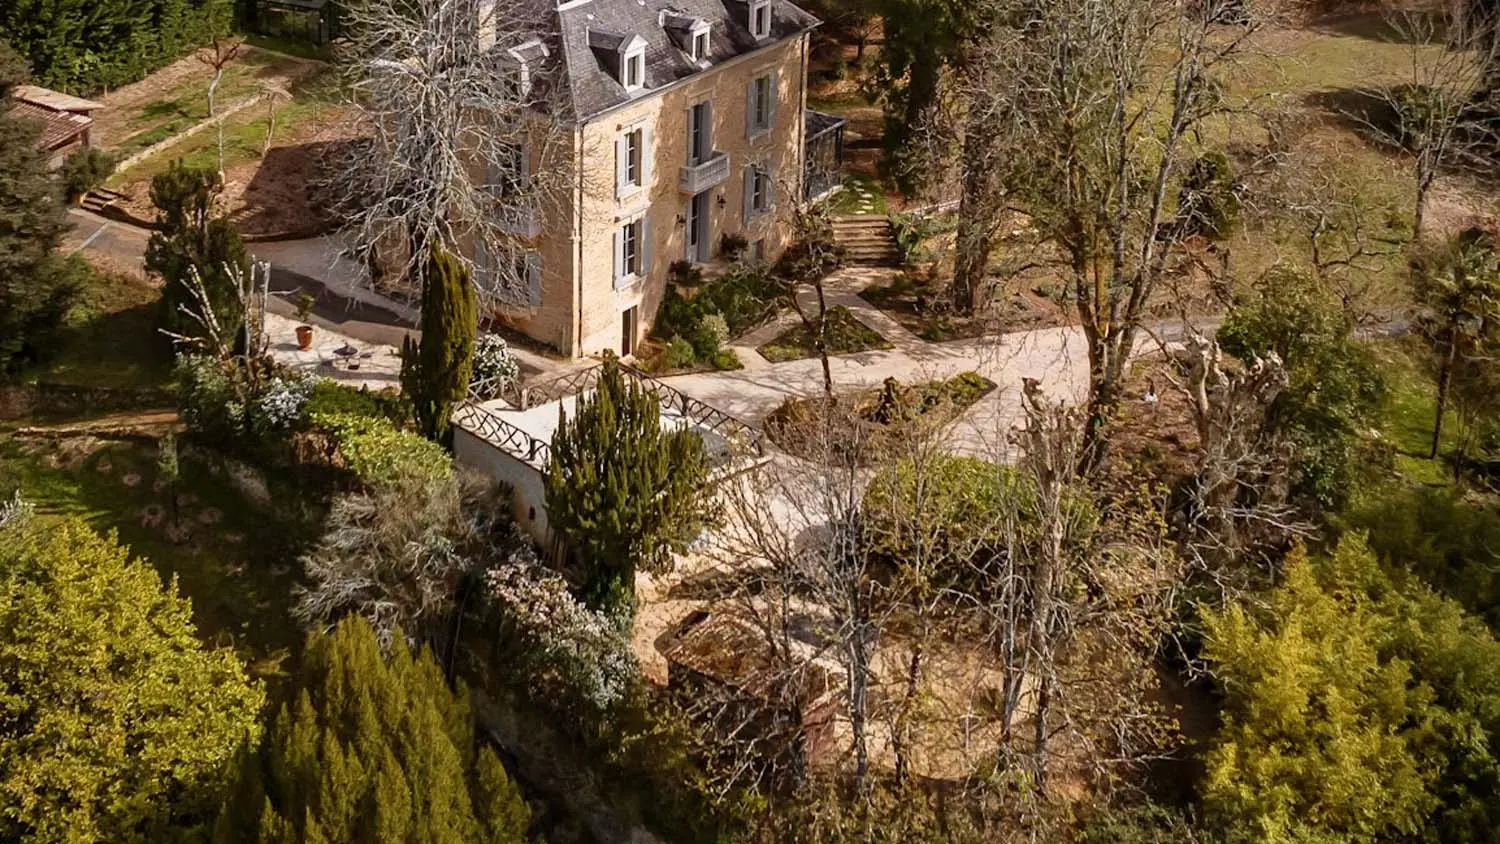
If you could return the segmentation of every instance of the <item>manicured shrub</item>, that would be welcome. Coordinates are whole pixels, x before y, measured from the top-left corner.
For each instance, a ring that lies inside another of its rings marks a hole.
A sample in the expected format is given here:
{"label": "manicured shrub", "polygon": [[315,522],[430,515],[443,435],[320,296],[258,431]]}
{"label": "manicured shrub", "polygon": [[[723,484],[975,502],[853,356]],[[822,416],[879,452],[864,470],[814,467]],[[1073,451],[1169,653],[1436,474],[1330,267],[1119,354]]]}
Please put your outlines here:
{"label": "manicured shrub", "polygon": [[677,369],[691,367],[697,362],[696,353],[692,344],[680,336],[674,336],[667,345],[662,355],[662,366],[666,369]]}
{"label": "manicured shrub", "polygon": [[728,325],[723,316],[717,313],[707,313],[700,317],[692,336],[692,345],[698,358],[711,361],[729,339],[730,335]]}
{"label": "manicured shrub", "polygon": [[390,479],[436,479],[450,476],[454,470],[451,458],[441,446],[416,434],[398,429],[387,421],[375,418],[345,415],[318,415],[311,418],[312,425],[330,433],[346,466],[360,482],[375,487]]}
{"label": "manicured shrub", "polygon": [[91,191],[101,186],[113,171],[115,162],[111,156],[98,149],[90,147],[78,149],[67,157],[60,171],[67,200],[71,202],[76,201]]}
{"label": "manicured shrub", "polygon": [[366,388],[355,388],[330,379],[321,378],[314,381],[304,409],[305,417],[345,415],[384,420],[398,427],[404,424],[411,414],[409,406],[402,395],[394,392],[373,392]]}

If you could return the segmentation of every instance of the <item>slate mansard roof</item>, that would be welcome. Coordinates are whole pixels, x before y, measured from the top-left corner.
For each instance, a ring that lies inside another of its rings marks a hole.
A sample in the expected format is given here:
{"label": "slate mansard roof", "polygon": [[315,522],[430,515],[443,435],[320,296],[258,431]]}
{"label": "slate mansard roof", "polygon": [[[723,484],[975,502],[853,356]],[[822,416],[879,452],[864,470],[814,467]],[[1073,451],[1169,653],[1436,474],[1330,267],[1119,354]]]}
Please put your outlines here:
{"label": "slate mansard roof", "polygon": [[[651,94],[657,90],[739,56],[804,33],[820,24],[817,18],[785,0],[772,0],[772,24],[770,37],[757,41],[748,29],[748,0],[568,0],[557,8],[555,40],[560,49],[567,93],[574,118],[581,121]],[[643,89],[627,91],[615,75],[608,51],[637,37],[645,42],[645,75]],[[711,27],[709,54],[705,62],[694,62],[673,36],[681,31],[684,21],[705,20]]]}

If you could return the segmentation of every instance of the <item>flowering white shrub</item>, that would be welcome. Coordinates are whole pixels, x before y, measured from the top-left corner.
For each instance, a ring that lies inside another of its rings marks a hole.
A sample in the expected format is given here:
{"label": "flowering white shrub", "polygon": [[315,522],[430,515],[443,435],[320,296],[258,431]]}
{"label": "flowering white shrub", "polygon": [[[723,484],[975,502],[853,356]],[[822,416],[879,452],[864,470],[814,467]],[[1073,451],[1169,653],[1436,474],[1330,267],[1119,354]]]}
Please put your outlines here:
{"label": "flowering white shrub", "polygon": [[494,391],[516,381],[520,375],[519,363],[509,349],[507,342],[496,334],[486,334],[479,337],[476,343],[470,381],[471,386],[486,382],[489,390]]}
{"label": "flowering white shrub", "polygon": [[301,418],[303,409],[313,390],[315,379],[290,376],[278,376],[272,378],[257,402],[257,420],[263,430],[285,430],[296,424]]}
{"label": "flowering white shrub", "polygon": [[22,498],[19,490],[16,490],[12,499],[8,501],[0,501],[0,528],[9,525],[19,525],[33,514],[33,506]]}
{"label": "flowering white shrub", "polygon": [[490,597],[505,610],[541,671],[551,673],[579,697],[597,709],[606,710],[622,700],[638,670],[627,640],[628,620],[592,610],[575,598],[561,577],[537,563],[529,547],[512,553],[510,564],[491,571],[487,575]]}

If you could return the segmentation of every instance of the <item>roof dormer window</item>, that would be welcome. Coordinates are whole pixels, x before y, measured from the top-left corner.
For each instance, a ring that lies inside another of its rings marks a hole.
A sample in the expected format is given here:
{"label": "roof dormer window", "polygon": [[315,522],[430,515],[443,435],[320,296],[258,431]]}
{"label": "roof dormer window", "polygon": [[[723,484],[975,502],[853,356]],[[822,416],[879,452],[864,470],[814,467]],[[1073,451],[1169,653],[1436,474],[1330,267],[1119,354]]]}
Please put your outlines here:
{"label": "roof dormer window", "polygon": [[589,30],[589,43],[603,66],[627,91],[634,92],[646,87],[645,53],[648,45],[645,39],[638,35],[622,35],[599,30]]}
{"label": "roof dormer window", "polygon": [[660,23],[674,44],[685,53],[692,62],[700,65],[710,59],[712,25],[708,20],[671,9],[660,12]]}
{"label": "roof dormer window", "polygon": [[622,83],[627,90],[636,90],[644,87],[644,50],[625,54],[623,58]]}
{"label": "roof dormer window", "polygon": [[771,35],[772,13],[771,0],[750,0],[749,9],[749,20],[751,33],[757,40],[767,38]]}
{"label": "roof dormer window", "polygon": [[694,61],[704,61],[708,59],[710,50],[710,31],[706,22],[702,30],[694,30],[691,35],[692,39],[689,54]]}

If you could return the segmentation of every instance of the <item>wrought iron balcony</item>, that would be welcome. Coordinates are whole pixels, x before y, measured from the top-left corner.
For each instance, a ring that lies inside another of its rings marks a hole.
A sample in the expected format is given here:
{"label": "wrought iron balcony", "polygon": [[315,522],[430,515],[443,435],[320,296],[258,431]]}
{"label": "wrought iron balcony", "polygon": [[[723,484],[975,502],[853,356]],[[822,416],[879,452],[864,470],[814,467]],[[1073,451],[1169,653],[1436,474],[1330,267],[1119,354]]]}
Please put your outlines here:
{"label": "wrought iron balcony", "polygon": [[682,166],[680,177],[680,191],[687,194],[697,194],[726,182],[730,174],[729,158],[726,152],[716,151],[711,154],[699,164]]}

